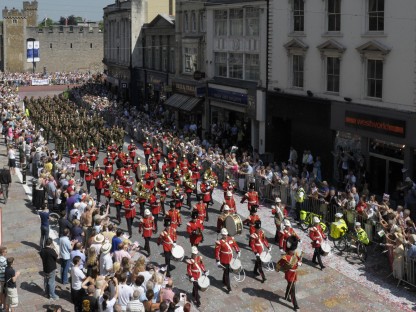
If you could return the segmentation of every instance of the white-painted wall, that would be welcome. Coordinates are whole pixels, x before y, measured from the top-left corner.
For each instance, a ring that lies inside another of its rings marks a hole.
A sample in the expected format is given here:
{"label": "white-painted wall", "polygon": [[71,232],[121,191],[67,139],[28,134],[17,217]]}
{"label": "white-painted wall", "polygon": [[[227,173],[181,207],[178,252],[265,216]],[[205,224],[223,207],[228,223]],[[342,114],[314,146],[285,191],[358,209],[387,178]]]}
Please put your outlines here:
{"label": "white-painted wall", "polygon": [[[307,90],[311,90],[315,96],[336,100],[344,101],[344,97],[349,97],[356,103],[407,111],[416,112],[415,84],[416,56],[416,0],[385,0],[385,25],[383,34],[373,34],[366,32],[367,26],[367,12],[368,0],[341,0],[341,31],[339,35],[331,36],[326,33],[326,8],[327,0],[305,0],[305,29],[304,34],[299,36],[291,35],[292,12],[291,8],[292,0],[271,0],[270,7],[273,18],[272,31],[272,47],[273,55],[269,58],[272,71],[270,77],[269,91],[278,88],[284,92],[305,95]],[[383,95],[382,100],[370,100],[366,97],[365,80],[365,67],[360,54],[356,48],[370,40],[375,40],[390,48],[390,53],[384,58]],[[325,66],[317,46],[330,39],[334,39],[346,47],[345,51],[342,56],[341,64],[340,91],[338,95],[332,95],[325,93]],[[294,90],[290,84],[291,69],[287,51],[284,45],[294,38],[298,38],[308,45],[304,66],[304,90]]]}

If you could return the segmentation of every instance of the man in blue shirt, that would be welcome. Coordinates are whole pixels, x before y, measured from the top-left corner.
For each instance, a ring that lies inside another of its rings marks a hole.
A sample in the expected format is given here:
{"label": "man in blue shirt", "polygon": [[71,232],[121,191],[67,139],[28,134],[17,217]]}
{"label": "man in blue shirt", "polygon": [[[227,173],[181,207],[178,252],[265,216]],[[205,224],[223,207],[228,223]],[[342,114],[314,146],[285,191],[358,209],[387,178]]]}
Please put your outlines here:
{"label": "man in blue shirt", "polygon": [[117,249],[118,251],[118,245],[123,242],[122,241],[121,234],[122,236],[123,232],[121,229],[117,229],[116,234],[112,239],[112,244],[111,253],[114,253]]}
{"label": "man in blue shirt", "polygon": [[66,285],[69,284],[68,281],[68,274],[70,266],[70,254],[72,247],[74,243],[69,240],[70,231],[67,227],[62,234],[64,234],[59,240],[60,255],[61,261],[61,280],[62,284]]}
{"label": "man in blue shirt", "polygon": [[409,238],[409,243],[408,247],[407,256],[409,259],[416,259],[416,236],[415,234],[411,234]]}

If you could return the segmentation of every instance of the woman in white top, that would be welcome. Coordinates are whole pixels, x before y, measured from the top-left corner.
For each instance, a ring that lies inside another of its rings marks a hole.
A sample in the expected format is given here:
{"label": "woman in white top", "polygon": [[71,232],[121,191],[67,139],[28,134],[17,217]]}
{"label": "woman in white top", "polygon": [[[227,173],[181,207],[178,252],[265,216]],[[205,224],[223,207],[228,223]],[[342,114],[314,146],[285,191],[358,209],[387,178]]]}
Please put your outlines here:
{"label": "woman in white top", "polygon": [[9,145],[8,152],[7,151],[8,157],[9,166],[11,173],[11,174],[15,174],[16,160],[16,153],[12,145]]}
{"label": "woman in white top", "polygon": [[117,300],[118,294],[118,283],[117,278],[113,277],[113,279],[115,286],[115,292],[114,296],[110,299],[110,293],[107,291],[103,291],[109,286],[107,282],[102,284],[100,295],[98,299],[99,312],[113,312],[113,308]]}

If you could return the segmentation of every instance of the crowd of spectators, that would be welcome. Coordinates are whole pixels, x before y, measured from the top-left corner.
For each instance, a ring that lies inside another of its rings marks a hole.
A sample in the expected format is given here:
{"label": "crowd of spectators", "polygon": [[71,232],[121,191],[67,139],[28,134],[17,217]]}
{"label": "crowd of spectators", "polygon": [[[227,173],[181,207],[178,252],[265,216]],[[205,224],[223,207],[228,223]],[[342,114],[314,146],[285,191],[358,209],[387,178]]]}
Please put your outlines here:
{"label": "crowd of spectators", "polygon": [[61,72],[39,73],[12,73],[0,72],[0,82],[3,82],[4,84],[16,86],[28,86],[32,85],[32,79],[48,79],[50,85],[65,85],[82,84],[94,81],[102,76],[99,74],[94,74],[88,71],[89,72]]}

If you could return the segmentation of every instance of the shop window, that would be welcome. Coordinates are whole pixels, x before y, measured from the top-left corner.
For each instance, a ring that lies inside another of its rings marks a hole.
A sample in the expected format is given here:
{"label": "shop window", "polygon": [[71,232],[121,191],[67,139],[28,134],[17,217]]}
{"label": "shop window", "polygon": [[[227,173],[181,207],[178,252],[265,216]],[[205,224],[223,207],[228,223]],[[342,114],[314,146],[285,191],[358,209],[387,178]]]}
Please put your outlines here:
{"label": "shop window", "polygon": [[242,79],[243,79],[243,54],[239,53],[230,53],[229,56],[229,78]]}
{"label": "shop window", "polygon": [[189,32],[189,14],[186,10],[184,13],[184,32]]}
{"label": "shop window", "polygon": [[339,32],[341,29],[341,0],[327,0],[327,10],[328,28],[327,30],[331,32]]}
{"label": "shop window", "polygon": [[184,73],[192,73],[196,70],[197,64],[197,50],[198,49],[194,48],[185,47],[184,50],[184,70],[183,68]]}
{"label": "shop window", "polygon": [[243,34],[243,9],[230,9],[230,23],[229,21],[230,27],[230,35],[233,36],[242,36]]}
{"label": "shop window", "polygon": [[227,34],[227,24],[228,14],[227,10],[215,10],[214,13],[215,36],[226,36]]}
{"label": "shop window", "polygon": [[191,14],[191,28],[192,32],[196,32],[197,28],[196,12],[194,11],[192,11]]}
{"label": "shop window", "polygon": [[293,0],[293,13],[292,11],[293,17],[293,31],[296,32],[303,32],[304,30],[304,0]]}
{"label": "shop window", "polygon": [[259,34],[259,17],[260,17],[258,8],[246,8],[245,15],[246,13],[245,21],[246,19],[246,35],[251,36],[258,36]]}
{"label": "shop window", "polygon": [[259,55],[257,54],[246,54],[245,57],[245,79],[248,80],[252,80],[256,81],[259,80],[259,73],[260,69],[259,62]]}
{"label": "shop window", "polygon": [[215,76],[223,77],[227,77],[227,53],[226,53],[219,52],[215,53]]}
{"label": "shop window", "polygon": [[373,98],[382,98],[383,78],[383,61],[381,60],[368,59],[367,62],[367,96]]}
{"label": "shop window", "polygon": [[326,60],[326,83],[327,87],[325,91],[338,93],[340,88],[340,58],[338,57],[327,57]]}
{"label": "shop window", "polygon": [[292,55],[292,87],[301,88],[303,88],[304,84],[304,56],[302,55]]}
{"label": "shop window", "polygon": [[384,31],[384,13],[385,9],[384,4],[384,0],[368,0],[368,30],[371,31]]}

